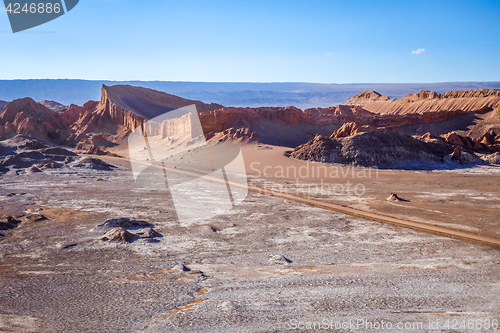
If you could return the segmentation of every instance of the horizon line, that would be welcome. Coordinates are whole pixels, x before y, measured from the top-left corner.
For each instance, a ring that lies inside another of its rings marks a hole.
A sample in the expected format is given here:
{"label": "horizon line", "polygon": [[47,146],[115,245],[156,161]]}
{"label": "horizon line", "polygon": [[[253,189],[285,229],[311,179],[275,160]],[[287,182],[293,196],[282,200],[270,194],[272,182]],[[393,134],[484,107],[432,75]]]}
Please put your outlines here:
{"label": "horizon line", "polygon": [[138,80],[134,79],[128,80],[98,79],[63,78],[36,78],[32,79],[18,78],[16,79],[0,79],[0,81],[79,81],[100,82],[104,81],[111,82],[160,82],[183,83],[200,83],[223,84],[229,84],[231,83],[236,84],[240,83],[245,84],[308,84],[331,85],[352,85],[375,84],[382,84],[386,85],[395,84],[436,84],[459,83],[500,83],[500,81],[449,81],[427,82],[362,82],[340,83],[304,82],[306,81],[270,81],[266,82],[256,81],[198,81],[154,80]]}

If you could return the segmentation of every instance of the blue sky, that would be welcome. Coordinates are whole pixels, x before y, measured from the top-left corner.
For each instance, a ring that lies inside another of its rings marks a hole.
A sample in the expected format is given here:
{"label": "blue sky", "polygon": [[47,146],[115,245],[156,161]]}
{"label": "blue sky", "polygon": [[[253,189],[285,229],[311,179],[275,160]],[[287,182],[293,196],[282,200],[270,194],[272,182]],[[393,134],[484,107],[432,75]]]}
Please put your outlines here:
{"label": "blue sky", "polygon": [[0,79],[61,78],[108,80],[153,80],[176,81],[241,82],[390,83],[412,83],[466,81],[500,81],[500,1],[359,1],[321,0],[253,1],[217,0],[213,1],[125,0],[80,0],[79,4],[69,13],[51,22],[24,32],[12,35],[5,10],[0,11]]}

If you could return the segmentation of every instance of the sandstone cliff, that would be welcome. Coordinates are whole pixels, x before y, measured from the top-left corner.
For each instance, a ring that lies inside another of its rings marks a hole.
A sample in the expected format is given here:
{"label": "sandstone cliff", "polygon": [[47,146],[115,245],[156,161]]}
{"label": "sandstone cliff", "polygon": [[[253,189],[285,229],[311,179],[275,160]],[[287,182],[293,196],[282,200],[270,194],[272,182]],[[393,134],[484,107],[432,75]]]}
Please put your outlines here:
{"label": "sandstone cliff", "polygon": [[[206,104],[199,101],[188,100],[180,97],[149,89],[124,85],[112,86],[110,87],[103,85],[101,91],[101,98],[98,103],[88,102],[81,110],[74,106],[71,115],[67,109],[68,117],[79,115],[77,119],[71,124],[71,131],[65,141],[71,145],[77,145],[87,150],[96,150],[95,141],[92,136],[106,134],[104,140],[113,142],[123,139],[136,128],[141,126],[148,120],[173,110],[190,105],[195,104],[198,110],[209,110],[222,107],[217,104]],[[155,128],[153,124],[149,124],[149,133],[157,133],[161,128]]]}
{"label": "sandstone cliff", "polygon": [[222,105],[216,104],[207,104],[200,101],[186,99],[181,97],[150,89],[127,85],[123,85],[107,86],[103,85],[101,91],[101,99],[99,107],[109,110],[114,106],[114,110],[118,109],[127,110],[144,120],[148,120],[170,111],[190,105],[195,104],[198,112],[205,112],[217,109],[222,108]]}

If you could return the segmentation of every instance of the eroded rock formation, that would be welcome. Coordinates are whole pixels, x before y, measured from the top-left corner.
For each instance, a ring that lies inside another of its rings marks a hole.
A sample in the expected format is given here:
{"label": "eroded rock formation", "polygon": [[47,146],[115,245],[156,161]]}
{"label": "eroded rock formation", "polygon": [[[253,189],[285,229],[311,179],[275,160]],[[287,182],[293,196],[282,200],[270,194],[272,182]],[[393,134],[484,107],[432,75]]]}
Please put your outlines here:
{"label": "eroded rock formation", "polygon": [[352,164],[369,167],[374,166],[379,167],[390,168],[403,167],[418,168],[424,165],[443,163],[445,156],[453,152],[453,147],[447,143],[441,142],[424,142],[410,136],[391,130],[376,129],[378,130],[357,133],[346,137],[341,136],[338,138],[318,136],[313,140],[296,148],[290,156],[297,159],[328,163],[335,163]]}
{"label": "eroded rock formation", "polygon": [[[293,106],[249,108],[226,107],[216,104],[207,104],[144,88],[120,85],[102,88],[100,101],[90,101],[82,106],[70,105],[65,111],[55,112],[29,98],[19,99],[8,104],[0,114],[0,141],[16,135],[28,135],[38,139],[43,145],[52,143],[74,147],[89,154],[114,155],[107,150],[125,141],[133,129],[140,127],[151,133],[163,137],[192,130],[193,123],[189,124],[187,120],[174,120],[167,123],[153,123],[148,120],[175,109],[195,104],[205,136],[210,141],[257,142],[262,133],[255,130],[264,123],[282,124],[271,128],[282,141],[298,142],[292,139],[295,132],[288,130],[294,126],[301,125],[312,127],[329,126],[339,129],[329,138],[340,139],[363,133],[392,132],[421,124],[437,124],[443,121],[450,121],[464,115],[488,115],[487,120],[478,119],[475,123],[488,122],[487,126],[476,126],[472,134],[465,133],[464,129],[446,134],[442,137],[449,144],[471,150],[499,151],[500,138],[496,133],[500,127],[500,90],[454,91],[442,94],[423,91],[398,99],[392,99],[373,91],[362,92],[354,96],[343,105],[327,108],[311,108],[303,111]],[[300,141],[305,142],[315,136],[314,130],[302,136]],[[423,134],[427,129],[413,127],[413,134]],[[459,129],[461,122],[457,121],[455,128]],[[438,136],[449,131],[434,133]],[[429,137],[427,141],[437,140]]]}
{"label": "eroded rock formation", "polygon": [[468,112],[482,112],[494,110],[500,108],[500,90],[496,89],[477,89],[479,90],[457,91],[451,91],[443,94],[427,91],[421,91],[417,93],[411,94],[399,99],[364,99],[357,96],[367,94],[369,95],[375,92],[364,92],[349,99],[346,103],[359,106],[367,110],[381,115],[390,114],[404,115],[407,114],[418,114],[422,115],[426,114],[432,118],[431,114],[445,112],[459,113]]}

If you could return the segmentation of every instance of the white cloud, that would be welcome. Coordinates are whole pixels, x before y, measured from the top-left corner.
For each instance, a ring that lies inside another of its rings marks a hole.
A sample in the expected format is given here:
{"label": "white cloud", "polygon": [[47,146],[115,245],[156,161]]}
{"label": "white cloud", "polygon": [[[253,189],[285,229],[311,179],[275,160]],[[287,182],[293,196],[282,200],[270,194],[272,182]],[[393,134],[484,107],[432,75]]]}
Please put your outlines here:
{"label": "white cloud", "polygon": [[417,55],[425,53],[425,49],[422,48],[414,51],[412,51],[412,54],[417,54]]}

